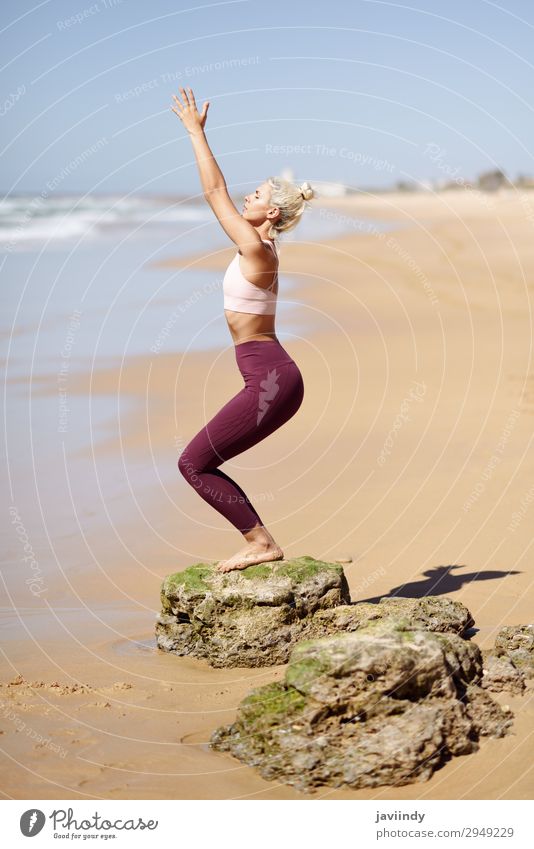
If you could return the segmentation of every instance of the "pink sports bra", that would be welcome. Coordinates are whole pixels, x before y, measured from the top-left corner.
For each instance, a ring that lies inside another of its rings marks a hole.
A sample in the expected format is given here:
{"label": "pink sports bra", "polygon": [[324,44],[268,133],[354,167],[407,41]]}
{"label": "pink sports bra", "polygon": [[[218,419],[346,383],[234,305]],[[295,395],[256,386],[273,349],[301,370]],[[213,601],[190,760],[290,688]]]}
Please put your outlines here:
{"label": "pink sports bra", "polygon": [[[224,309],[251,314],[275,314],[277,294],[273,291],[278,279],[278,272],[276,272],[273,282],[270,287],[266,289],[252,283],[244,277],[240,269],[239,260],[240,255],[238,251],[236,255],[227,268],[223,281]],[[273,242],[266,240],[261,240],[272,246],[278,257],[278,252]]]}

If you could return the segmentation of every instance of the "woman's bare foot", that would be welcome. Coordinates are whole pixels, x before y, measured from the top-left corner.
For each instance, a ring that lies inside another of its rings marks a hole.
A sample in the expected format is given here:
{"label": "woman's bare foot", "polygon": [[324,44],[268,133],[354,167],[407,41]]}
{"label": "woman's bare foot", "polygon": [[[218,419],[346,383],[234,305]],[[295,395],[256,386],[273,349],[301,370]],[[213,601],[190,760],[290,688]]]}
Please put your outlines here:
{"label": "woman's bare foot", "polygon": [[284,555],[282,550],[278,545],[269,543],[265,545],[255,543],[251,543],[227,560],[218,562],[217,571],[226,572],[239,569],[244,569],[249,566],[261,563],[275,561],[283,559]]}

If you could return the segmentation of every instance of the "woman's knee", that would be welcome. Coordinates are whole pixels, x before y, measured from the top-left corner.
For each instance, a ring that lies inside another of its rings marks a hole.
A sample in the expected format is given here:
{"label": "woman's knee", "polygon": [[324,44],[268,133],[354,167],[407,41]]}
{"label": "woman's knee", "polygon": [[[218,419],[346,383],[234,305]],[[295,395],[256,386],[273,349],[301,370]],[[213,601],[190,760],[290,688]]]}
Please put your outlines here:
{"label": "woman's knee", "polygon": [[178,469],[184,478],[194,485],[194,480],[198,480],[198,476],[201,471],[198,465],[185,450],[180,456],[177,462]]}

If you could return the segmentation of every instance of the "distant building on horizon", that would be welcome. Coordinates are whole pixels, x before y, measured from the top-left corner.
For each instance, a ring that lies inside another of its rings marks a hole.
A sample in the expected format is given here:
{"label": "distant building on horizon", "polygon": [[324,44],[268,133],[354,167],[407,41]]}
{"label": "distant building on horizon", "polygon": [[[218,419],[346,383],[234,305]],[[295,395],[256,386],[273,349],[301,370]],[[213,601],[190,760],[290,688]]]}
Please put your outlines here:
{"label": "distant building on horizon", "polygon": [[508,188],[513,187],[513,183],[507,178],[503,171],[496,169],[496,170],[483,173],[479,175],[477,183],[477,188],[487,191],[495,191],[501,188]]}
{"label": "distant building on horizon", "polygon": [[522,188],[534,188],[534,176],[519,174],[515,182],[515,186]]}

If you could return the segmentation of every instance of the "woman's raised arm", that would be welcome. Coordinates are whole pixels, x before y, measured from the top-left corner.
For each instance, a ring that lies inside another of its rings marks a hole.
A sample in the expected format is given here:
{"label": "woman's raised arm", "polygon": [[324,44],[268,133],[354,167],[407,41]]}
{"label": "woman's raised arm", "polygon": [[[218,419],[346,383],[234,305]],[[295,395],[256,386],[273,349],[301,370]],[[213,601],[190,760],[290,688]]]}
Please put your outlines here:
{"label": "woman's raised arm", "polygon": [[175,94],[173,97],[178,108],[170,107],[179,117],[190,136],[194,151],[204,195],[226,233],[239,247],[242,253],[249,255],[253,252],[262,253],[263,247],[260,236],[254,227],[243,218],[228,194],[226,182],[207,141],[204,131],[209,105],[209,101],[204,102],[202,111],[199,115],[192,89],[188,89],[189,95],[180,87],[184,104]]}

